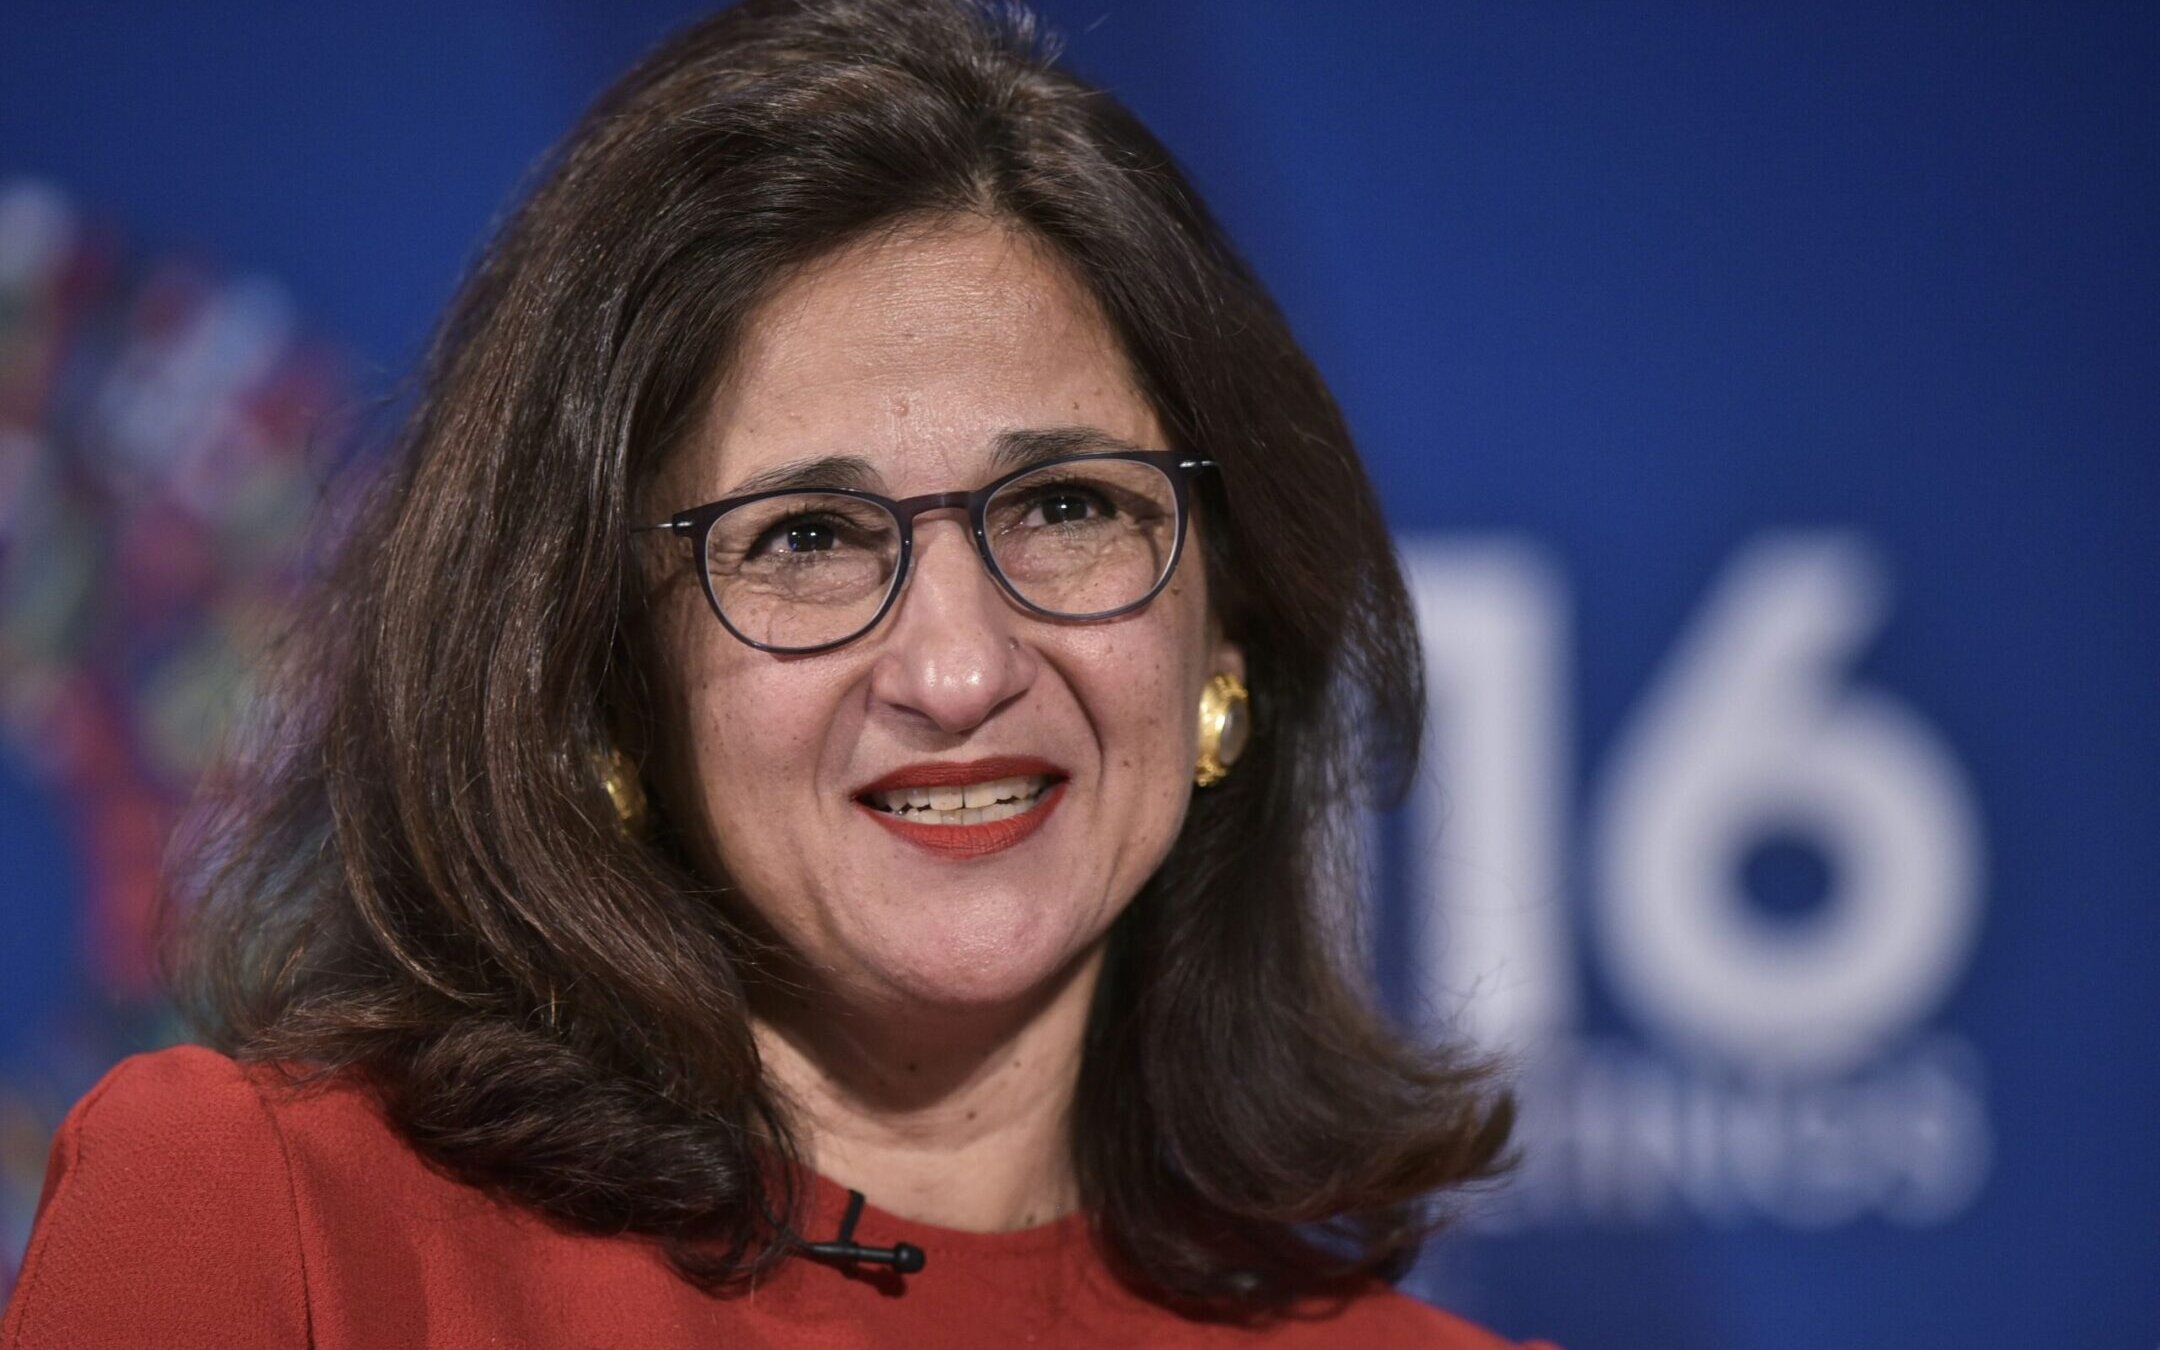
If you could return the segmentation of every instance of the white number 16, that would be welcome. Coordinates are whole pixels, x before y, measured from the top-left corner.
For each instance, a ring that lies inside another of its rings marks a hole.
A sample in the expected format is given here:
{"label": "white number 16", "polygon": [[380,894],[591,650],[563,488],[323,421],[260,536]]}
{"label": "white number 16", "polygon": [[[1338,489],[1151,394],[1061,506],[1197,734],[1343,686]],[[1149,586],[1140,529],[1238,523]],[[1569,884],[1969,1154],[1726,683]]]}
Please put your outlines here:
{"label": "white number 16", "polygon": [[[1588,824],[1591,896],[1603,974],[1628,1013],[1678,1048],[1752,1071],[1831,1073],[1853,1065],[1936,1009],[1962,969],[1978,930],[1981,844],[1975,808],[1959,767],[1930,728],[1889,697],[1849,686],[1849,669],[1886,617],[1886,593],[1870,551],[1851,535],[1771,535],[1735,557],[1614,746]],[[1488,1047],[1534,1053],[1572,1028],[1581,977],[1565,900],[1570,660],[1566,590],[1542,554],[1526,543],[1412,541],[1403,550],[1423,629],[1431,702],[1425,770],[1409,815],[1409,882],[1423,910],[1424,995]],[[1807,838],[1831,862],[1832,890],[1814,923],[1781,926],[1752,915],[1739,886],[1746,852],[1771,834]]]}

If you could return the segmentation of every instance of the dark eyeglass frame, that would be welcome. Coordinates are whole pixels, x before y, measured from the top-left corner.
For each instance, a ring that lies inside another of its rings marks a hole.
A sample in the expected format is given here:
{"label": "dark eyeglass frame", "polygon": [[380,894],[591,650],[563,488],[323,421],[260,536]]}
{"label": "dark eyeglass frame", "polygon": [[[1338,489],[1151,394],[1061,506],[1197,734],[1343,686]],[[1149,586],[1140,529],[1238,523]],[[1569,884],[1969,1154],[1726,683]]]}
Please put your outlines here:
{"label": "dark eyeglass frame", "polygon": [[[730,497],[677,512],[666,522],[632,527],[633,532],[663,531],[693,540],[697,574],[712,612],[729,634],[756,650],[785,655],[808,655],[832,650],[862,638],[878,627],[900,597],[912,568],[914,523],[918,516],[932,511],[965,510],[977,555],[1000,589],[1027,612],[1060,622],[1098,622],[1143,609],[1165,588],[1181,560],[1190,512],[1188,481],[1202,471],[1216,467],[1212,460],[1177,451],[1097,451],[1061,456],[1021,466],[972,491],[949,491],[897,500],[861,489],[800,487],[781,488]],[[714,591],[707,555],[711,526],[730,511],[761,501],[793,495],[839,496],[861,501],[883,509],[896,523],[900,550],[886,594],[873,615],[857,630],[831,642],[801,647],[766,644],[747,636],[729,621]],[[1170,558],[1152,587],[1140,598],[1107,611],[1078,615],[1049,610],[1028,600],[998,565],[987,536],[987,505],[1002,490],[1019,479],[1061,466],[1104,461],[1125,461],[1146,464],[1162,472],[1171,485],[1174,508],[1174,537]]]}

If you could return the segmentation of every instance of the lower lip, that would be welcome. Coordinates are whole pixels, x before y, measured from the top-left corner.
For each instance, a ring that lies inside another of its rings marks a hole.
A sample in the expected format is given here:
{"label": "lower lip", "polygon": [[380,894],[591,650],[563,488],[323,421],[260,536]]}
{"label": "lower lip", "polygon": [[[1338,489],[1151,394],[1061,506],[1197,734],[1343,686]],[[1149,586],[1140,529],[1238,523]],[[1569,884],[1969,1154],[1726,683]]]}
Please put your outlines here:
{"label": "lower lip", "polygon": [[1046,790],[1026,812],[997,821],[967,825],[933,825],[909,820],[858,801],[856,805],[880,825],[907,842],[932,853],[951,858],[975,858],[997,853],[1016,846],[1041,827],[1064,796],[1065,782],[1059,781]]}

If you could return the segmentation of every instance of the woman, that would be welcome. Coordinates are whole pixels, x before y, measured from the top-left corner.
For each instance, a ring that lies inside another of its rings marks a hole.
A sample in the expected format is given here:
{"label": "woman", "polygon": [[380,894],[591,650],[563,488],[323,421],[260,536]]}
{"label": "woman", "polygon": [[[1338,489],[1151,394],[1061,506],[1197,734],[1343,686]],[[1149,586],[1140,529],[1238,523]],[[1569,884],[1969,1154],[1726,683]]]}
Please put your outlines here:
{"label": "woman", "polygon": [[667,43],[596,106],[487,254],[440,331],[396,464],[295,647],[285,712],[197,839],[184,979],[208,1043],[126,1062],[70,1115],[7,1325],[7,1345],[512,1345],[1500,1344],[1389,1289],[1436,1218],[1422,1197],[1493,1173],[1510,1121],[1482,1068],[1406,1043],[1371,1010],[1346,933],[1345,813],[1406,772],[1421,710],[1413,624],[1379,513],[1333,402],[1268,300],[1159,145],[1114,101],[1052,67],[1029,38],[956,3],[748,3]]}

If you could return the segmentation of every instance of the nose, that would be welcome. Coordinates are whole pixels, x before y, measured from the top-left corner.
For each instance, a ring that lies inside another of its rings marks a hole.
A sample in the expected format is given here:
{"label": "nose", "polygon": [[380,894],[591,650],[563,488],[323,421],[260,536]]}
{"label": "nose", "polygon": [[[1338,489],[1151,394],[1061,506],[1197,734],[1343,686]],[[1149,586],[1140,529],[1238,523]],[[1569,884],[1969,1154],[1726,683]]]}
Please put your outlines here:
{"label": "nose", "polygon": [[1017,637],[1024,618],[988,574],[975,550],[966,519],[920,518],[915,526],[915,557],[872,675],[871,694],[882,704],[918,716],[949,735],[964,735],[1028,689],[1039,671],[1039,657]]}

